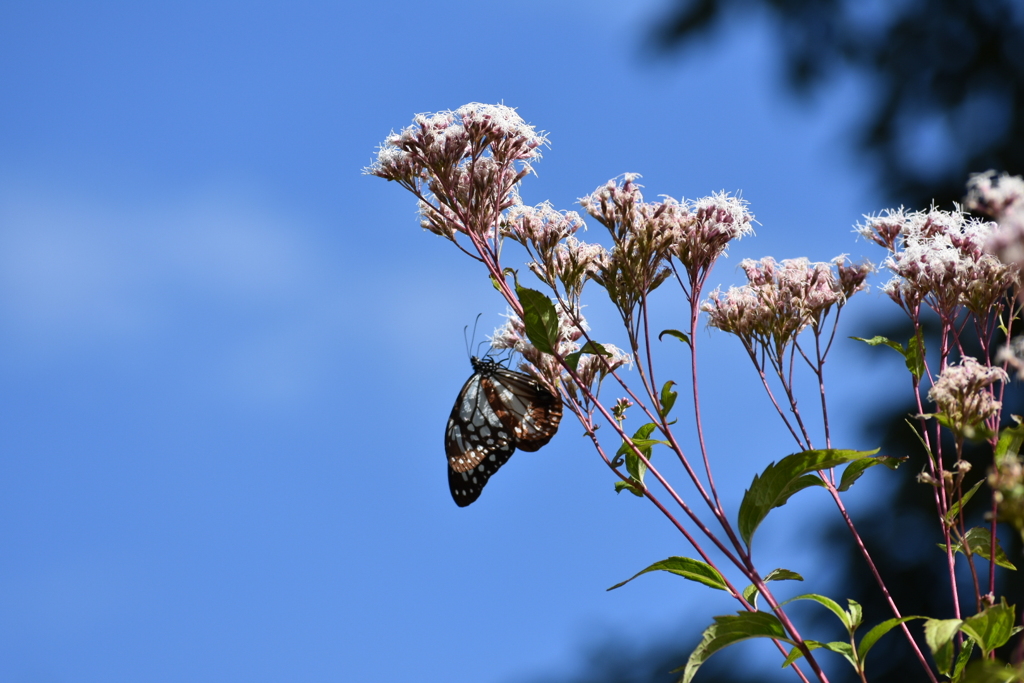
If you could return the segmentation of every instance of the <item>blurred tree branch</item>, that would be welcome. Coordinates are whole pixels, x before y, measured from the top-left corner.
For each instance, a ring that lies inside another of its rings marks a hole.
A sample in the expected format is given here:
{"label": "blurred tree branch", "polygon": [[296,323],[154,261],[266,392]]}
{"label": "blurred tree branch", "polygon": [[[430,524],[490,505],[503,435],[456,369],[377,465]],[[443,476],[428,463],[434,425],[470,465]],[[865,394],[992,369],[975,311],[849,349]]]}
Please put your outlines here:
{"label": "blurred tree branch", "polygon": [[1017,0],[906,0],[879,2],[860,0],[675,0],[674,7],[651,29],[650,43],[661,54],[684,48],[734,17],[765,13],[771,18],[789,84],[795,95],[820,91],[834,79],[852,72],[866,79],[871,96],[865,101],[855,132],[855,145],[870,161],[886,199],[926,208],[933,200],[942,206],[962,198],[967,175],[992,168],[1018,174],[1024,171],[1024,4]]}

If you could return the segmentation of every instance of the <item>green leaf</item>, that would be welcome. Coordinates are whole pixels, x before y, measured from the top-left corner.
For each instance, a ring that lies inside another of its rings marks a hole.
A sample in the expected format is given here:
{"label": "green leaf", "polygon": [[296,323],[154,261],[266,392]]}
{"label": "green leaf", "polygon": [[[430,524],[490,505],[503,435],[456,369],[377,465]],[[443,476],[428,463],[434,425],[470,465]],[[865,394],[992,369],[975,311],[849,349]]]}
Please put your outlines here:
{"label": "green leaf", "polygon": [[850,619],[851,629],[855,631],[861,625],[863,618],[863,611],[861,605],[857,602],[851,599],[847,599],[849,607],[847,611]]}
{"label": "green leaf", "polygon": [[954,683],[959,683],[963,677],[964,669],[970,659],[971,655],[974,651],[975,643],[970,637],[966,637],[958,655],[952,672],[951,679]]}
{"label": "green leaf", "polygon": [[674,671],[684,671],[678,683],[690,683],[700,666],[713,654],[736,642],[758,637],[769,638],[793,644],[781,623],[773,614],[762,612],[740,612],[734,615],[714,617],[715,622],[702,633],[702,640],[691,654],[685,666]]}
{"label": "green leaf", "polygon": [[[770,581],[791,580],[804,581],[802,576],[789,570],[781,568],[778,568],[768,573],[762,580],[766,583]],[[756,608],[756,603],[758,592],[756,584],[750,584],[743,590],[742,595],[747,602]]]}
{"label": "green leaf", "polygon": [[900,463],[908,458],[904,457],[886,456],[877,456],[853,461],[844,469],[838,491],[843,492],[847,491],[863,474],[867,469],[876,465],[884,465],[891,470],[896,470]]}
{"label": "green leaf", "polygon": [[580,359],[583,354],[599,354],[608,357],[612,356],[611,352],[607,351],[603,345],[589,340],[582,348],[566,356],[564,360],[566,365],[570,367],[573,371],[577,370]]}
{"label": "green leaf", "polygon": [[935,659],[935,666],[943,676],[948,676],[953,667],[953,639],[963,624],[963,620],[956,618],[930,618],[925,621],[925,640]]}
{"label": "green leaf", "polygon": [[1014,626],[1014,607],[1007,604],[1004,597],[999,605],[993,605],[974,615],[963,620],[960,630],[974,639],[986,658],[990,655],[992,651],[1006,643],[1015,631]]}
{"label": "green leaf", "polygon": [[767,574],[762,580],[766,582],[771,581],[790,580],[803,581],[804,579],[800,574],[783,568],[776,568]]}
{"label": "green leaf", "polygon": [[[823,648],[843,655],[856,669],[857,665],[851,644],[847,642],[835,641],[826,643],[810,640],[803,641],[809,650],[813,650]],[[794,647],[784,661],[782,667],[785,668],[805,655],[798,647]]]}
{"label": "green leaf", "polygon": [[777,463],[771,463],[761,475],[756,475],[750,487],[745,493],[739,509],[738,524],[741,536],[749,548],[753,534],[771,509],[784,505],[793,494],[811,486],[825,486],[820,477],[809,473],[874,455],[879,450],[865,451],[827,449],[823,450],[811,450],[786,456]]}
{"label": "green leaf", "polygon": [[895,350],[904,358],[906,367],[919,380],[924,372],[924,359],[923,355],[920,351],[916,336],[911,338],[906,348],[900,343],[890,340],[883,336],[876,336],[870,339],[855,337],[850,337],[852,339],[864,342],[871,346],[885,345]]}
{"label": "green leaf", "polygon": [[667,417],[673,406],[679,394],[670,388],[676,383],[670,380],[665,383],[661,391],[660,398],[661,408],[660,415],[663,419]]}
{"label": "green leaf", "polygon": [[1024,683],[1024,670],[1020,666],[1014,667],[997,660],[980,660],[973,662],[968,666],[961,683]]}
{"label": "green leaf", "polygon": [[688,336],[682,332],[678,330],[672,329],[666,329],[661,332],[658,336],[659,341],[663,341],[663,336],[668,335],[674,337],[678,339],[684,343],[690,346],[690,341]]}
{"label": "green leaf", "polygon": [[[828,597],[817,594],[804,594],[785,601],[780,605],[785,605],[798,600],[811,600],[817,602],[830,610],[841,620],[848,632],[852,632],[855,627],[851,619],[851,615],[836,602]],[[858,606],[858,615],[859,613],[859,604]]]}
{"label": "green leaf", "polygon": [[645,489],[641,485],[628,481],[619,480],[614,483],[615,492],[619,493],[623,490],[627,490],[638,497],[644,497],[645,493],[644,494]]}
{"label": "green leaf", "polygon": [[728,590],[725,580],[718,571],[706,563],[691,558],[675,556],[653,564],[626,580],[606,589],[610,591],[622,586],[643,574],[654,571],[665,571],[719,590]]}
{"label": "green leaf", "polygon": [[934,656],[946,646],[950,644],[962,625],[963,621],[959,619],[926,619],[924,629],[926,643]]}
{"label": "green leaf", "polygon": [[[978,555],[991,562],[990,552],[991,548],[991,534],[989,529],[985,527],[974,527],[966,532],[963,538],[954,545],[954,553],[960,552],[966,554],[964,547],[965,542],[971,553]],[[1011,570],[1017,569],[1008,559],[997,538],[996,543],[996,565]],[[941,549],[945,552],[946,544],[938,544]]]}
{"label": "green leaf", "polygon": [[945,519],[947,526],[952,524],[959,514],[961,508],[967,504],[977,491],[985,480],[981,479],[969,490],[962,496],[962,500],[958,500],[954,501],[947,512]]}
{"label": "green leaf", "polygon": [[516,289],[519,300],[523,308],[523,321],[526,335],[535,348],[544,353],[553,354],[558,344],[558,317],[554,305],[548,297],[539,291],[520,286],[517,281]]}
{"label": "green leaf", "polygon": [[913,616],[907,616],[899,618],[893,618],[886,620],[870,629],[861,640],[857,647],[858,657],[862,668],[864,667],[867,655],[870,650],[877,642],[881,638],[898,625],[916,619],[921,619],[925,617]]}
{"label": "green leaf", "polygon": [[631,438],[632,444],[624,440],[616,454],[624,456],[628,473],[638,483],[642,483],[647,467],[643,460],[637,456],[633,446],[642,453],[650,461],[653,444],[648,438],[657,426],[653,423],[648,423],[639,427]]}
{"label": "green leaf", "polygon": [[916,379],[920,380],[924,374],[925,368],[925,356],[924,347],[920,345],[918,338],[915,334],[908,342],[906,353],[905,352],[906,366]]}
{"label": "green leaf", "polygon": [[1012,416],[1017,424],[1003,429],[1000,435],[995,451],[995,462],[998,467],[1006,456],[1018,456],[1024,443],[1024,427],[1019,416]]}
{"label": "green leaf", "polygon": [[890,340],[883,336],[877,335],[871,339],[856,337],[850,337],[851,339],[864,342],[870,346],[885,345],[897,351],[900,355],[905,357],[905,351],[903,345],[897,342]]}

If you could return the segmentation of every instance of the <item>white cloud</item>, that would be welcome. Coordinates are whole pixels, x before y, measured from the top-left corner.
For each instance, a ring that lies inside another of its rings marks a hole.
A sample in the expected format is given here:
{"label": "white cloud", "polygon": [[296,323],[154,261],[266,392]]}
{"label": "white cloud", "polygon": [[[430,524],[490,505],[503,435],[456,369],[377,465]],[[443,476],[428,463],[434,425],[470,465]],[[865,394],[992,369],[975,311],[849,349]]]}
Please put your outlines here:
{"label": "white cloud", "polygon": [[322,234],[238,192],[139,202],[131,204],[36,188],[0,191],[0,337],[6,352],[44,363],[95,354],[136,353],[148,362],[171,353],[187,367],[185,355],[194,354],[197,374],[213,388],[259,401],[289,400],[303,395],[323,372],[319,362],[334,362],[330,350],[343,322],[339,268],[326,259]]}

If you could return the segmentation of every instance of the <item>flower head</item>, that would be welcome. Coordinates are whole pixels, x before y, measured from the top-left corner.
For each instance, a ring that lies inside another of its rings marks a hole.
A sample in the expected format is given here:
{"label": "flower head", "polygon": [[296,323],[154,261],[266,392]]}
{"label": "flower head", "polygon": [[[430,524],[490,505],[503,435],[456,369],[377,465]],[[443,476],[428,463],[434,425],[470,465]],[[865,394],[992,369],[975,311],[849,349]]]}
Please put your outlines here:
{"label": "flower head", "polygon": [[1001,407],[1001,403],[995,399],[990,387],[998,382],[1008,382],[1008,375],[1001,368],[983,365],[971,357],[965,357],[959,365],[950,365],[944,368],[936,382],[929,391],[928,396],[948,422],[948,426],[958,435],[965,435],[983,425],[984,422],[997,415]]}
{"label": "flower head", "polygon": [[516,188],[521,179],[532,170],[531,162],[541,156],[540,149],[548,139],[522,120],[514,109],[505,106],[471,103],[452,111],[416,115],[413,125],[390,135],[380,147],[375,161],[364,172],[398,182],[420,197],[421,223],[426,229],[453,240],[458,233],[474,233],[482,239],[491,239],[503,211],[520,203]]}
{"label": "flower head", "polygon": [[887,248],[891,254],[883,263],[895,276],[881,289],[909,313],[914,314],[923,302],[945,319],[952,320],[959,305],[978,315],[987,315],[1009,288],[1018,282],[1018,267],[1003,264],[986,252],[986,245],[996,227],[994,223],[972,218],[959,209],[950,212],[933,209],[929,211],[909,212],[902,209],[886,211],[880,216],[871,216],[857,229],[863,236]]}
{"label": "flower head", "polygon": [[791,259],[778,262],[769,257],[757,261],[746,259],[740,265],[749,280],[747,286],[730,288],[726,294],[717,289],[701,307],[709,314],[709,325],[738,336],[749,346],[764,345],[779,357],[786,346],[808,325],[819,327],[832,308],[844,306],[851,295],[865,288],[864,280],[874,267],[869,263],[849,264],[842,255],[831,262],[811,262],[805,258]]}

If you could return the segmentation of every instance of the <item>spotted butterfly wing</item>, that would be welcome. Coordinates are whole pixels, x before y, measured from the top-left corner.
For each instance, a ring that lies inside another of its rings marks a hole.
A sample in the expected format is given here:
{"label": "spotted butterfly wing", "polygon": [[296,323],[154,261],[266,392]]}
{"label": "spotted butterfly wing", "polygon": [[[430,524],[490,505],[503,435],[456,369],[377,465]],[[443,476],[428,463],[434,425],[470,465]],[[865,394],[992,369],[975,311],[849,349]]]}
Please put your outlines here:
{"label": "spotted butterfly wing", "polygon": [[510,370],[490,358],[479,359],[474,356],[471,360],[474,372],[462,388],[449,417],[445,437],[449,484],[452,496],[458,506],[465,507],[476,500],[489,479],[510,457],[515,450],[536,451],[551,440],[556,432],[562,415],[562,400],[530,375]]}

